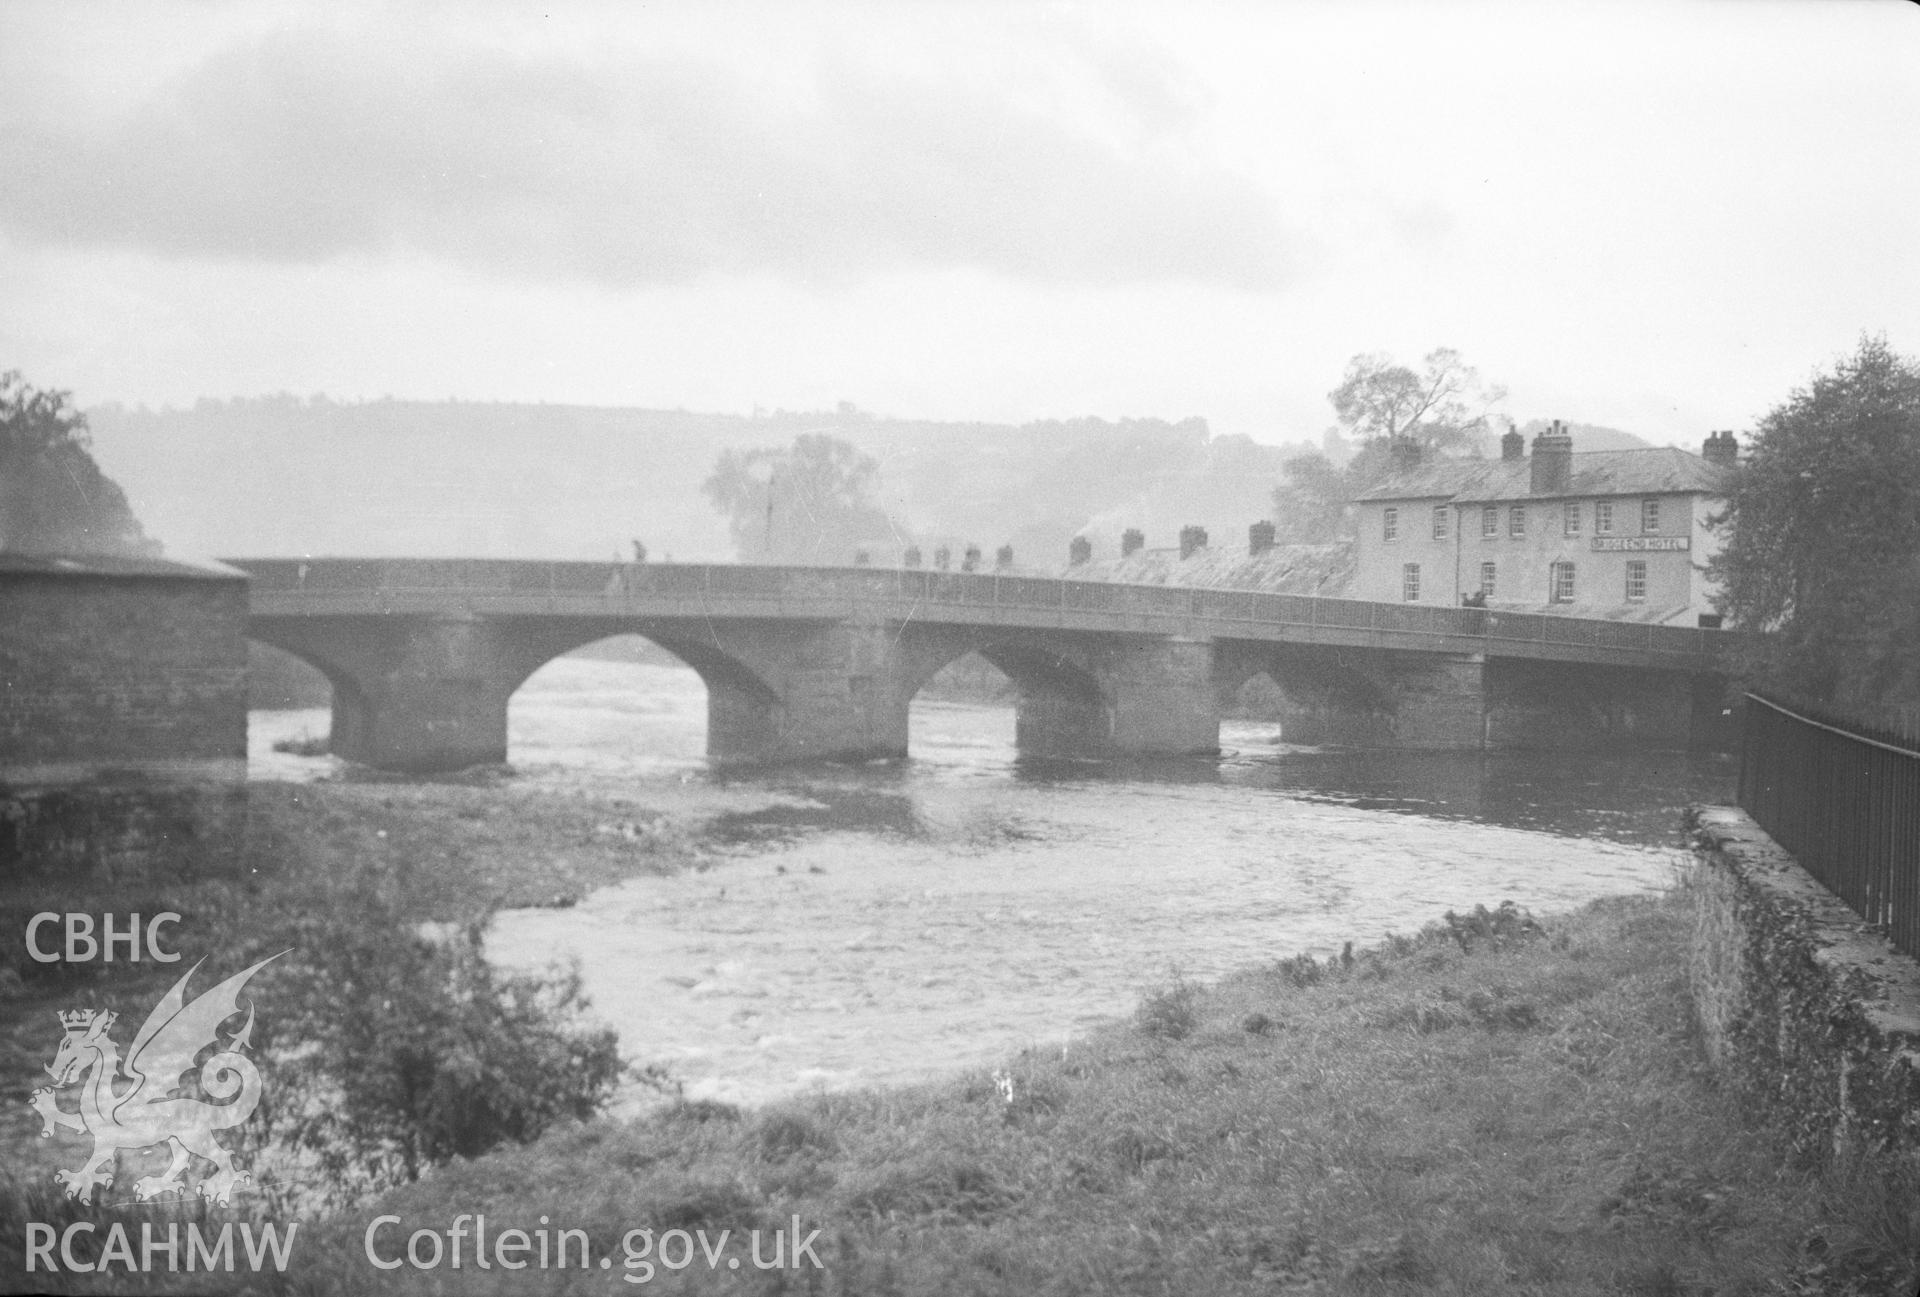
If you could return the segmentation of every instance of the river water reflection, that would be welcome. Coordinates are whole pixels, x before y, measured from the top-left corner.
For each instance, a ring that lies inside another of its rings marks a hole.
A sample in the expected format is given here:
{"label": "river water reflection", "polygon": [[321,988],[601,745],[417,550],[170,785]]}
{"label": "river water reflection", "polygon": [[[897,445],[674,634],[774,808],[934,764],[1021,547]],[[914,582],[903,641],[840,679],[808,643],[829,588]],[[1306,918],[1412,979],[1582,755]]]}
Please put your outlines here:
{"label": "river water reflection", "polygon": [[[670,878],[640,878],[589,896],[573,909],[513,911],[496,917],[489,952],[512,968],[577,958],[598,1015],[617,1029],[629,1057],[666,1066],[693,1096],[752,1103],[813,1086],[894,1083],[993,1062],[1028,1044],[1058,1045],[1098,1020],[1131,1010],[1143,989],[1177,974],[1210,979],[1238,966],[1412,931],[1452,910],[1509,900],[1544,912],[1602,895],[1658,887],[1672,876],[1681,805],[1728,797],[1734,771],[1728,758],[1649,753],[1623,757],[1316,752],[1277,745],[1272,727],[1229,723],[1222,758],[1111,765],[1019,762],[1008,709],[917,703],[911,762],[715,781],[741,790],[743,807],[713,823],[710,866]],[[643,798],[648,782],[707,778],[701,759],[705,705],[678,670],[565,659],[542,670],[515,696],[511,739],[517,778],[541,787],[617,789]]]}

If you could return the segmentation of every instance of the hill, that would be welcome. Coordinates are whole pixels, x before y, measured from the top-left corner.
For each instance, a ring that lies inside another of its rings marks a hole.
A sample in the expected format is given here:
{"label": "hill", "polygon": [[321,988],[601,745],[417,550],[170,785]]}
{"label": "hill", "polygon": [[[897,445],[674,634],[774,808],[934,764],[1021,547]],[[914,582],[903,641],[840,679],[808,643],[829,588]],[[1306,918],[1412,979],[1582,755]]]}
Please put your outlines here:
{"label": "hill", "polygon": [[1099,555],[1115,554],[1122,529],[1140,526],[1154,543],[1169,543],[1182,525],[1196,523],[1225,538],[1265,515],[1282,460],[1296,449],[1213,435],[1201,419],[1082,419],[1013,425],[906,420],[874,415],[844,403],[835,411],[739,415],[580,406],[383,400],[351,402],[284,396],[201,401],[188,410],[105,405],[88,411],[96,453],[146,524],[174,552],[199,555],[389,555],[597,558],[623,552],[638,537],[658,559],[721,560],[733,557],[724,521],[699,489],[722,449],[788,445],[801,433],[826,432],[849,441],[880,462],[879,503],[922,545],[1013,544],[1022,565],[1057,562],[1072,535],[1089,533]]}

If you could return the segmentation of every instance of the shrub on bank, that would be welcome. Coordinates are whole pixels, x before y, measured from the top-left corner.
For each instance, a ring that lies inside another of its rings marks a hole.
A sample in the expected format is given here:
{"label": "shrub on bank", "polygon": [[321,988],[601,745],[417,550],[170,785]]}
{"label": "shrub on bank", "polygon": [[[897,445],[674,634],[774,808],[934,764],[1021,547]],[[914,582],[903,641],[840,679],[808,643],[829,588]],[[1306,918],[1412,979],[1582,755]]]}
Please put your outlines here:
{"label": "shrub on bank", "polygon": [[[243,1161],[264,1167],[289,1160],[261,1143],[292,1150],[297,1167],[280,1173],[307,1181],[309,1195],[335,1202],[417,1177],[427,1168],[537,1137],[558,1122],[593,1117],[611,1096],[622,1072],[615,1033],[581,1026],[586,1002],[576,975],[509,975],[492,969],[480,944],[488,914],[481,898],[454,921],[423,922],[446,887],[431,852],[452,837],[438,823],[416,838],[374,827],[388,806],[384,792],[264,786],[253,789],[244,870],[238,877],[161,872],[132,887],[50,885],[27,879],[0,895],[0,918],[24,929],[28,916],[42,911],[183,916],[163,930],[163,943],[181,962],[52,963],[28,962],[15,943],[19,967],[0,967],[0,993],[25,1010],[1,1038],[24,1058],[49,1058],[57,1040],[48,1011],[97,1006],[123,1015],[123,1047],[169,985],[204,955],[210,961],[188,987],[193,996],[245,965],[287,952],[260,972],[245,993],[259,1008],[250,1035],[266,1084]],[[42,946],[60,942],[57,924],[43,929]]]}
{"label": "shrub on bank", "polygon": [[499,973],[485,960],[477,922],[428,939],[389,916],[360,912],[349,921],[327,918],[302,937],[307,959],[279,990],[280,1022],[275,1035],[285,1061],[276,1069],[275,1133],[314,1155],[331,1183],[343,1190],[415,1180],[427,1167],[480,1154],[500,1144],[533,1140],[558,1121],[592,1118],[610,1097],[622,1071],[614,1032],[576,1027],[584,1002],[577,973],[546,977]]}

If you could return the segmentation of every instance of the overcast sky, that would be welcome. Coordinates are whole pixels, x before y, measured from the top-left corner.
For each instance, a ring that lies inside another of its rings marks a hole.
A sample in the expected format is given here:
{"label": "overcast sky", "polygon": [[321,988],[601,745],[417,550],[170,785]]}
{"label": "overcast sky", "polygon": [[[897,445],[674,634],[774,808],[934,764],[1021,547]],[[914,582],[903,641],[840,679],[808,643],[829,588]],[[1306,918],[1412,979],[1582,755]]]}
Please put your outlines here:
{"label": "overcast sky", "polygon": [[1189,416],[1268,441],[1314,438],[1332,420],[1326,397],[1354,352],[1386,351],[1408,361],[1444,344],[1509,388],[1508,413],[1614,425],[1666,443],[1748,423],[1871,330],[1920,353],[1920,8],[1901,0],[1557,5],[1421,3],[1162,5],[522,5],[3,5],[0,24],[0,364],[92,404],[276,393],[574,402],[739,411],[855,404],[895,415],[1016,421],[1079,414]]}

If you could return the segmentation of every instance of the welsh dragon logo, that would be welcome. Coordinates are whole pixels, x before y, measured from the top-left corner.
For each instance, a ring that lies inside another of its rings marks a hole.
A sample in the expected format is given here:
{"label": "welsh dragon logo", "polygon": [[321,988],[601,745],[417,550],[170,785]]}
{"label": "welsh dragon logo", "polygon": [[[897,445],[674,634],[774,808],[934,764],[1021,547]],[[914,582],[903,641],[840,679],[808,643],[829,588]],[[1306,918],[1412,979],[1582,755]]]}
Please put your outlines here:
{"label": "welsh dragon logo", "polygon": [[[232,1189],[252,1177],[234,1166],[232,1154],[215,1139],[214,1132],[240,1125],[253,1115],[263,1086],[255,1065],[242,1051],[249,1049],[254,1010],[249,1000],[245,1023],[223,1043],[218,1029],[239,1011],[238,996],[247,981],[277,954],[227,979],[188,1003],[185,997],[187,983],[201,964],[195,963],[158,1002],[136,1034],[124,1061],[109,1032],[119,1015],[108,1011],[78,1010],[57,1014],[65,1034],[47,1071],[55,1085],[34,1090],[30,1103],[44,1118],[43,1139],[60,1127],[94,1137],[94,1151],[78,1170],[54,1173],[69,1197],[90,1205],[95,1187],[111,1187],[118,1151],[169,1144],[173,1160],[163,1175],[141,1177],[133,1187],[136,1202],[188,1188],[182,1177],[194,1155],[213,1163],[217,1170],[198,1184],[197,1192],[212,1203],[227,1205]],[[209,1045],[216,1049],[197,1069],[199,1089],[218,1103],[176,1093],[182,1076]],[[78,1112],[58,1108],[57,1098],[75,1084],[80,1087]],[[132,1082],[127,1088],[115,1090],[120,1080]]]}

